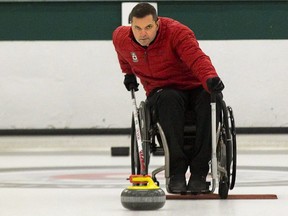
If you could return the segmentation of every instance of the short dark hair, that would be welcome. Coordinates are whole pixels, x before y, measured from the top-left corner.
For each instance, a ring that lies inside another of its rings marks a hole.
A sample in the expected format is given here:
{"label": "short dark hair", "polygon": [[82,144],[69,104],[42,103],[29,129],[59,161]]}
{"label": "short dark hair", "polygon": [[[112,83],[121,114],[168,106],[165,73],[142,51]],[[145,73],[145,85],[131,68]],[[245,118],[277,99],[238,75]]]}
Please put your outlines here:
{"label": "short dark hair", "polygon": [[138,4],[134,7],[129,15],[129,23],[133,22],[132,21],[133,16],[134,17],[138,18],[142,18],[148,15],[152,15],[154,21],[156,21],[158,20],[158,16],[156,10],[151,4],[144,2]]}

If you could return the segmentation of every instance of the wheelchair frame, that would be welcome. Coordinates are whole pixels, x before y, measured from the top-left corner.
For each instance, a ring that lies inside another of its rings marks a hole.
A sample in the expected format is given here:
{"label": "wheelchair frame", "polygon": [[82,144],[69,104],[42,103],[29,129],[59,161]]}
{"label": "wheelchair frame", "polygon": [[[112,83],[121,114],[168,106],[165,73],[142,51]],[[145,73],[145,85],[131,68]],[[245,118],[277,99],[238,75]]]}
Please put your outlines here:
{"label": "wheelchair frame", "polygon": [[[216,123],[216,99],[219,99],[216,94],[211,94],[211,119],[212,141],[212,147],[210,167],[210,173],[212,180],[211,185],[206,193],[214,193],[214,192],[218,184],[218,193],[221,199],[226,199],[228,196],[229,188],[231,191],[234,187],[236,179],[237,154],[236,143],[236,135],[234,117],[232,108],[229,106],[227,107],[224,100],[220,98],[221,110],[221,115],[219,124],[217,130]],[[160,152],[164,152],[165,161],[164,165],[152,171],[152,178],[157,185],[159,185],[156,176],[160,172],[165,171],[166,187],[167,188],[170,178],[169,170],[170,164],[169,156],[170,157],[168,146],[164,132],[158,122],[152,124],[150,111],[147,105],[144,101],[140,102],[139,109],[137,106],[134,90],[131,90],[133,108],[133,112],[131,132],[131,171],[132,175],[147,175],[150,161],[150,154]],[[159,143],[156,143],[156,136]]]}

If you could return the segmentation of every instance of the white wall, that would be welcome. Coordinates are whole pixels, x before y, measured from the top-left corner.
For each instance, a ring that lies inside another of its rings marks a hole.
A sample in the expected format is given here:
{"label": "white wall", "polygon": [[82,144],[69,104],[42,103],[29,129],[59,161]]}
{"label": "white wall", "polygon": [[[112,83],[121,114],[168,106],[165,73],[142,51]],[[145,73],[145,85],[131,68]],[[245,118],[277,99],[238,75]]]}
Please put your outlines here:
{"label": "white wall", "polygon": [[[131,120],[131,106],[130,95],[123,86],[123,76],[118,65],[118,61],[111,41],[32,41],[0,42],[0,129],[55,128],[116,128],[129,127]],[[288,40],[257,40],[237,41],[200,41],[201,47],[211,58],[219,74],[226,85],[224,92],[226,102],[233,107],[237,126],[244,127],[254,127],[258,126],[271,127],[288,126],[288,98],[286,94],[288,80],[287,76]],[[139,101],[146,98],[142,89],[137,95]]]}

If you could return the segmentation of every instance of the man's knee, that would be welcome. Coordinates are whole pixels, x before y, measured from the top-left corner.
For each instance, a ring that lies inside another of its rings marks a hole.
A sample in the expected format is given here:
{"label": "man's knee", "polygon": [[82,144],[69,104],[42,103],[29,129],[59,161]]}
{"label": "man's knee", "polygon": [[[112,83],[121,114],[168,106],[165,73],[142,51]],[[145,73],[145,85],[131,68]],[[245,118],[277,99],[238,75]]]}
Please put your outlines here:
{"label": "man's knee", "polygon": [[156,94],[158,94],[158,98],[157,103],[158,105],[167,106],[172,106],[176,104],[178,104],[182,106],[184,106],[184,100],[183,93],[180,91],[172,89],[161,89],[157,91]]}
{"label": "man's knee", "polygon": [[160,89],[151,96],[148,99],[154,118],[152,119],[157,119],[163,123],[163,121],[167,122],[174,121],[181,122],[184,117],[185,107],[185,99],[182,92],[180,91],[175,90],[171,89]]}

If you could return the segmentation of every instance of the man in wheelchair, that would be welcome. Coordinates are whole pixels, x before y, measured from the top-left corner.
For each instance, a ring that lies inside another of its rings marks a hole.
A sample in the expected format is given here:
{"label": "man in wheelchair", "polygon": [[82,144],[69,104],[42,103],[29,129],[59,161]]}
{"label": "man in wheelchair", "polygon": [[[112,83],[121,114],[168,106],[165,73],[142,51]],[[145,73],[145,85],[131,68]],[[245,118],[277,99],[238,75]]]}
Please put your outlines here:
{"label": "man in wheelchair", "polygon": [[[158,17],[155,8],[151,5],[147,3],[139,3],[132,10],[129,17],[132,26],[120,26],[113,33],[113,41],[120,65],[122,70],[125,75],[124,84],[128,90],[138,90],[137,76],[145,89],[148,103],[155,114],[163,130],[167,140],[170,154],[170,178],[168,189],[170,193],[200,192],[206,189],[206,179],[209,169],[209,162],[211,159],[211,126],[210,93],[219,93],[223,90],[224,86],[213,66],[210,59],[200,48],[197,40],[192,30],[175,20],[163,17]],[[188,108],[193,110],[196,127],[196,139],[193,148],[193,152],[185,152],[184,145],[184,134],[185,114]],[[189,166],[191,174],[187,185],[185,175]]]}

